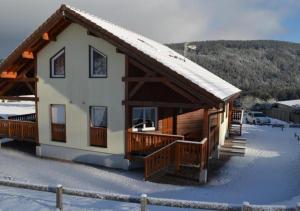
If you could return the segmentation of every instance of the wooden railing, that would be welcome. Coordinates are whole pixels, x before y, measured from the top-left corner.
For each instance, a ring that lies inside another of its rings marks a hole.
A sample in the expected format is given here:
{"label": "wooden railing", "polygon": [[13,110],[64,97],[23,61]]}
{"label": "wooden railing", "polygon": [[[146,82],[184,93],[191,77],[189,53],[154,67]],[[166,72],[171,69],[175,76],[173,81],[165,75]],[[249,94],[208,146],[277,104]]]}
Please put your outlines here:
{"label": "wooden railing", "polygon": [[128,151],[129,153],[136,152],[144,153],[148,152],[152,152],[161,148],[177,140],[183,140],[185,136],[177,135],[172,135],[155,133],[151,133],[133,132],[128,132]]}
{"label": "wooden railing", "polygon": [[210,130],[209,139],[209,156],[211,156],[213,152],[217,147],[219,143],[219,128],[220,127],[216,126],[214,128]]}
{"label": "wooden railing", "polygon": [[30,121],[35,122],[36,120],[36,113],[30,113],[32,114],[27,114],[19,115],[9,116],[8,119],[10,120],[25,121]]}
{"label": "wooden railing", "polygon": [[241,109],[233,108],[231,115],[231,122],[234,123],[238,124],[242,124],[243,116],[243,109]]}
{"label": "wooden railing", "polygon": [[20,140],[35,141],[37,140],[36,136],[37,128],[37,124],[34,122],[19,121],[11,120],[0,120],[0,136],[15,139]]}
{"label": "wooden railing", "polygon": [[156,151],[149,155],[144,158],[144,176],[145,180],[152,176],[160,171],[164,170],[169,167],[175,167],[175,170],[178,171],[181,165],[190,165],[199,168],[200,170],[206,168],[207,146],[207,137],[200,142],[195,142],[178,140],[171,143]]}
{"label": "wooden railing", "polygon": [[65,124],[62,124],[52,123],[51,126],[52,140],[54,141],[65,142],[66,140],[66,128]]}
{"label": "wooden railing", "polygon": [[107,128],[102,128],[90,127],[90,145],[93,146],[107,147]]}

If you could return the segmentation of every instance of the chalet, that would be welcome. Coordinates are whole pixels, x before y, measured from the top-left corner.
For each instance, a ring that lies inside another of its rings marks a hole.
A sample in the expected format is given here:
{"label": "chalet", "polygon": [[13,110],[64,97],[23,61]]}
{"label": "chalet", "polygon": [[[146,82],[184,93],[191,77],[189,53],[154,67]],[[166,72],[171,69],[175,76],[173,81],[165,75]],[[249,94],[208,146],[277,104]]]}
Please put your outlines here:
{"label": "chalet", "polygon": [[[17,117],[0,121],[0,133],[2,137],[8,137],[18,140],[34,141],[36,145],[36,152],[38,156],[70,160],[123,169],[129,169],[142,160],[144,165],[146,179],[167,168],[173,169],[175,173],[182,171],[183,167],[198,168],[200,181],[205,182],[209,160],[223,144],[233,117],[237,114],[233,107],[233,100],[239,96],[240,90],[207,70],[172,50],[166,46],[92,15],[69,6],[62,5],[59,9],[18,46],[0,65],[0,99],[34,101],[36,110],[33,121],[26,121],[26,117]],[[24,95],[33,95],[25,98]]]}

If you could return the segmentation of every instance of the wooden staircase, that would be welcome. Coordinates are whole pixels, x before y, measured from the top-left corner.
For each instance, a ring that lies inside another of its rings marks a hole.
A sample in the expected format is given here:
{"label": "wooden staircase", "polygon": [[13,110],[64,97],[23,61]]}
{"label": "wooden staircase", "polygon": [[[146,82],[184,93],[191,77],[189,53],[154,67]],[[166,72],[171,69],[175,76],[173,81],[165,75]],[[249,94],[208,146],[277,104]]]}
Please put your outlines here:
{"label": "wooden staircase", "polygon": [[194,141],[186,141],[183,136],[178,135],[174,135],[155,133],[128,132],[128,147],[130,155],[129,159],[137,161],[142,159],[144,163],[144,179],[147,180],[153,179],[168,174],[180,175],[183,171],[184,168],[188,168],[195,169],[199,172],[203,169],[207,169],[208,147],[208,142],[207,137],[200,142]]}
{"label": "wooden staircase", "polygon": [[207,148],[207,140],[206,138],[199,142],[194,142],[181,140],[177,140],[148,155],[148,156],[144,157],[144,176],[145,180],[148,180],[159,175],[163,175],[167,173],[176,174],[180,172],[181,168],[186,167],[195,168],[199,170],[206,168]]}
{"label": "wooden staircase", "polygon": [[243,156],[245,155],[246,147],[246,139],[238,138],[228,138],[227,140],[226,138],[224,145],[222,145],[219,149],[220,154],[222,155],[239,156]]}

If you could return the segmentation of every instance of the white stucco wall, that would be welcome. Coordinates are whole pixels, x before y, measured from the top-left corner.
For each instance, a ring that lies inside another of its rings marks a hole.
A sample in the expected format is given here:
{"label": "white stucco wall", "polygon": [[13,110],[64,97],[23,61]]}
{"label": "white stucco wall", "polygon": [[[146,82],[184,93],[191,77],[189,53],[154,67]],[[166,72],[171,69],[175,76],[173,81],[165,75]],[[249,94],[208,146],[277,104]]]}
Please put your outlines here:
{"label": "white stucco wall", "polygon": [[224,115],[224,120],[222,124],[222,115],[224,114],[219,114],[221,115],[219,119],[220,123],[219,136],[219,145],[224,145],[224,142],[227,134],[228,128],[229,112],[229,103],[226,103],[226,113]]}
{"label": "white stucco wall", "polygon": [[[60,33],[56,40],[51,42],[38,53],[37,58],[37,71],[39,80],[38,85],[38,95],[39,99],[38,108],[39,134],[39,140],[41,144],[60,146],[92,151],[115,154],[124,154],[125,148],[124,139],[124,106],[122,106],[122,100],[124,100],[124,84],[121,80],[125,73],[125,55],[116,53],[115,47],[102,39],[87,35],[87,30],[76,24],[72,24],[61,33]],[[89,146],[89,106],[107,106],[108,110],[108,129],[107,148],[93,147]],[[66,108],[66,143],[55,142],[51,141],[50,112],[50,104],[65,104]],[[89,44],[107,55],[108,63],[108,78],[89,78]],[[63,48],[65,47],[66,74],[64,79],[60,79],[50,78],[50,68],[49,59]]]}

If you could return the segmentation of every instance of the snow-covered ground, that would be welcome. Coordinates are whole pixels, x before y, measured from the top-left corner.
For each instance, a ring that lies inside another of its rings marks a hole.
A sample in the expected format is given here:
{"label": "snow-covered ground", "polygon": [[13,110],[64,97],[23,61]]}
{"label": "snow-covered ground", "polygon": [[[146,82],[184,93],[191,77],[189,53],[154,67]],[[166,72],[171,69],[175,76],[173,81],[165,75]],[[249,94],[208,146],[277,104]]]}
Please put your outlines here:
{"label": "snow-covered ground", "polygon": [[[269,126],[244,125],[243,137],[247,138],[247,148],[245,157],[232,157],[221,167],[214,174],[206,185],[202,186],[161,184],[143,181],[143,173],[139,171],[123,171],[92,167],[84,165],[37,158],[23,153],[4,148],[0,149],[0,179],[14,180],[24,182],[55,185],[62,184],[66,187],[96,191],[129,194],[138,196],[142,193],[146,193],[151,196],[156,197],[219,202],[238,203],[245,201],[257,204],[269,204],[273,203],[295,205],[300,199],[300,155],[300,144],[294,137],[295,132],[300,135],[300,129],[294,128],[273,128]],[[55,194],[0,187],[0,209],[7,210],[28,210],[53,209],[55,204]],[[64,196],[65,210],[97,209],[114,210],[138,210],[139,206],[134,204],[120,203],[89,199],[77,198]],[[174,210],[169,207],[163,210]],[[152,210],[158,210],[158,207],[152,208]]]}
{"label": "snow-covered ground", "polygon": [[7,118],[8,116],[15,115],[27,114],[31,113],[35,113],[35,102],[29,101],[6,101],[4,102],[0,102],[0,117]]}

